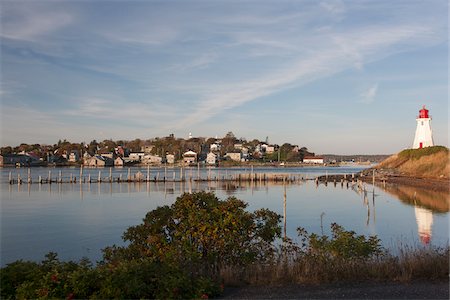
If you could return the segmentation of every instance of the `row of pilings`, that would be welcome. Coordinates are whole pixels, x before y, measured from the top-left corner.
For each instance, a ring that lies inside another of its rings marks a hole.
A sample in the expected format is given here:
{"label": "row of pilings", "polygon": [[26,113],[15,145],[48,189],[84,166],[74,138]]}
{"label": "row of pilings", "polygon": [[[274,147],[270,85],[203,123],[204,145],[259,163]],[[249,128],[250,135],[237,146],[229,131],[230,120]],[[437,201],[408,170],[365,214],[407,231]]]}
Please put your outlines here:
{"label": "row of pilings", "polygon": [[102,176],[102,170],[99,170],[97,177],[90,173],[84,174],[81,168],[78,178],[72,172],[69,174],[64,174],[60,170],[55,176],[50,169],[48,175],[44,176],[40,175],[36,178],[31,175],[30,169],[28,169],[27,177],[22,177],[19,172],[15,177],[10,171],[8,180],[9,184],[50,184],[54,183],[58,184],[71,183],[99,183],[152,182],[239,182],[262,183],[277,182],[294,183],[313,179],[305,177],[299,174],[277,173],[259,173],[255,172],[247,173],[235,173],[229,174],[226,172],[212,174],[210,170],[203,179],[200,175],[194,176],[192,172],[187,172],[182,168],[177,175],[174,171],[172,176],[168,176],[168,171],[152,173],[148,168],[146,174],[140,171],[133,174],[129,168],[127,175],[119,174],[114,177],[111,168],[107,177]]}

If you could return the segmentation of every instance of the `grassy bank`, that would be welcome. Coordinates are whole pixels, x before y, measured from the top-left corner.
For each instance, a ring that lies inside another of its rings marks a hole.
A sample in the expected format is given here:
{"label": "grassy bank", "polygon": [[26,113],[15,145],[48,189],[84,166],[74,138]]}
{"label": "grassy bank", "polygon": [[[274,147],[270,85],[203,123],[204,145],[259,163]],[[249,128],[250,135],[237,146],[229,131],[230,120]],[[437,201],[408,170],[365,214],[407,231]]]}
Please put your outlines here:
{"label": "grassy bank", "polygon": [[397,154],[393,155],[385,160],[375,167],[377,170],[386,169],[400,175],[415,177],[442,179],[449,179],[450,169],[450,160],[449,151],[446,147],[440,146],[435,146],[433,147],[428,147],[420,149],[406,149]]}
{"label": "grassy bank", "polygon": [[368,259],[344,259],[335,257],[321,258],[300,255],[296,255],[295,259],[288,263],[282,259],[273,264],[265,265],[253,265],[244,270],[229,268],[224,271],[222,275],[224,279],[225,285],[233,286],[252,285],[277,285],[300,284],[313,284],[371,282],[413,282],[417,280],[435,281],[448,280],[449,272],[449,247],[445,248],[404,248],[398,256],[387,253],[381,257]]}

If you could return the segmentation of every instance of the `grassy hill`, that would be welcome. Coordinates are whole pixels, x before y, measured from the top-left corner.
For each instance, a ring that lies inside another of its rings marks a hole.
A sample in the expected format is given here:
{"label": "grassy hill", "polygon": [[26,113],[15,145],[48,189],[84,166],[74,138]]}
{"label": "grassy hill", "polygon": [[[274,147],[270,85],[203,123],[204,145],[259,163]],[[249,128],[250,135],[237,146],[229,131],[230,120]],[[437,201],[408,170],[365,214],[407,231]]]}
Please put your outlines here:
{"label": "grassy hill", "polygon": [[410,149],[404,150],[397,154],[391,156],[376,166],[375,169],[387,169],[397,174],[414,177],[432,178],[441,179],[449,179],[450,173],[450,162],[449,149],[442,146],[435,146],[433,147],[428,147],[420,149]]}

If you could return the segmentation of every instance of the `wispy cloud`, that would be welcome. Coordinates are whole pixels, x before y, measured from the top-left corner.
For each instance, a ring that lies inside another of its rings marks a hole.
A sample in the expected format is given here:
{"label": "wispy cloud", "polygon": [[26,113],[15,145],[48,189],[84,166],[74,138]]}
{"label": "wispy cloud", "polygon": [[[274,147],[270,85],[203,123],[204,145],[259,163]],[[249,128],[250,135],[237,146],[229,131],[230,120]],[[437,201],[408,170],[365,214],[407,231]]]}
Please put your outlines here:
{"label": "wispy cloud", "polygon": [[61,9],[47,6],[42,6],[37,3],[32,3],[28,2],[27,5],[23,5],[20,3],[9,3],[9,5],[2,5],[2,9],[1,16],[2,20],[1,37],[4,38],[8,38],[17,40],[36,41],[42,36],[56,31],[70,24],[74,21],[74,15],[67,12]]}
{"label": "wispy cloud", "polygon": [[[203,100],[197,104],[195,110],[179,122],[180,126],[191,126],[196,123],[210,118],[226,110],[237,107],[260,97],[269,95],[294,86],[300,86],[321,78],[333,75],[349,68],[378,60],[393,54],[409,50],[405,45],[409,45],[413,39],[417,46],[420,42],[434,43],[439,42],[431,35],[423,34],[431,31],[425,26],[400,26],[396,28],[389,28],[381,26],[346,32],[333,40],[338,45],[337,49],[331,44],[322,47],[309,56],[298,58],[287,67],[261,75],[255,78],[239,82],[232,82],[228,86],[220,85],[215,91],[213,87],[208,87],[207,92],[200,92],[203,96]],[[365,95],[365,102],[373,101],[378,89],[378,85],[374,85]],[[352,44],[350,54],[347,46]]]}
{"label": "wispy cloud", "polygon": [[378,91],[378,83],[375,84],[360,94],[361,99],[360,102],[362,103],[369,104],[373,102],[374,102],[376,96]]}

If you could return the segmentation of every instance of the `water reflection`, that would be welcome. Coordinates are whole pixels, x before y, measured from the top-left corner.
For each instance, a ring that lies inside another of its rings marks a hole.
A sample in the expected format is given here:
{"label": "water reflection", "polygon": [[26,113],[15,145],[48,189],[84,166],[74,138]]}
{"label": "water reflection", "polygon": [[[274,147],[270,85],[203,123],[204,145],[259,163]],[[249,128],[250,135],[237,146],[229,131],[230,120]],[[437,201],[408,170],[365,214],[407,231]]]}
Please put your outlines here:
{"label": "water reflection", "polygon": [[448,193],[435,191],[431,190],[408,186],[396,185],[386,185],[386,191],[391,194],[395,196],[400,200],[405,203],[411,205],[423,207],[437,213],[446,213],[450,211],[450,198]]}
{"label": "water reflection", "polygon": [[[450,209],[448,195],[411,187],[395,186],[387,186],[386,190],[356,181],[351,181],[323,184],[312,181],[300,181],[293,184],[280,182],[269,183],[261,181],[248,182],[228,181],[214,181],[126,182],[83,183],[78,180],[71,183],[34,184],[28,185],[0,185],[1,189],[6,192],[2,196],[1,256],[3,264],[19,258],[32,259],[40,259],[49,251],[55,251],[61,254],[64,259],[79,259],[83,254],[93,259],[98,259],[102,248],[114,244],[121,244],[121,234],[130,226],[140,223],[145,213],[159,206],[172,204],[178,196],[185,192],[214,191],[221,200],[229,196],[234,196],[248,203],[250,211],[262,208],[267,208],[283,216],[283,235],[296,238],[298,226],[304,227],[310,232],[330,234],[329,225],[335,222],[359,234],[377,235],[388,248],[390,240],[405,236],[408,242],[417,243],[418,239],[423,242],[438,245],[448,243],[448,218]],[[182,171],[188,178],[191,171],[193,177],[197,177],[197,169]],[[229,175],[226,170],[220,170],[217,176]],[[158,176],[153,169],[151,176]],[[98,170],[92,176],[98,177]],[[169,171],[168,176],[173,177],[173,173]],[[159,176],[164,176],[164,169]],[[126,178],[127,170],[123,170]],[[210,177],[214,177],[211,170]]]}
{"label": "water reflection", "polygon": [[409,186],[394,185],[385,187],[387,192],[396,196],[401,202],[414,206],[415,214],[418,230],[418,234],[422,244],[427,245],[430,243],[432,235],[433,213],[440,214],[444,214],[450,211],[450,198],[448,193],[433,191]]}
{"label": "water reflection", "polygon": [[428,245],[430,243],[432,234],[433,214],[431,210],[424,208],[423,208],[416,206],[415,208],[415,212],[418,229],[419,238],[424,245]]}

